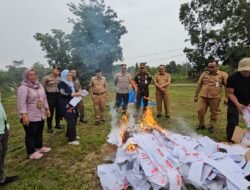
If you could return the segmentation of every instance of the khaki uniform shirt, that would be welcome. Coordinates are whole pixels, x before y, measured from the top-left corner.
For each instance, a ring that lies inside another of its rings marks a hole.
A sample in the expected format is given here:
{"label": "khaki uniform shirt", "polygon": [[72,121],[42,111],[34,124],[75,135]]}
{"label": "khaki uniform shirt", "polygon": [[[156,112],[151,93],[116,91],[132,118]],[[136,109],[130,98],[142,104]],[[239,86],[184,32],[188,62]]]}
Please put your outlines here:
{"label": "khaki uniform shirt", "polygon": [[203,72],[198,81],[197,87],[196,89],[195,96],[196,98],[199,94],[201,97],[212,98],[220,98],[222,94],[222,86],[226,87],[227,77],[228,77],[227,73],[226,73],[222,71],[218,71],[214,74],[210,74],[208,71],[204,71],[206,72]]}
{"label": "khaki uniform shirt", "polygon": [[[160,73],[155,74],[154,79],[155,83],[157,83],[159,85],[163,85],[170,82],[171,81],[171,77],[170,74],[165,72],[165,73],[161,75]],[[168,86],[164,89],[167,90]],[[156,88],[157,90],[159,89],[157,88]]]}
{"label": "khaki uniform shirt", "polygon": [[122,72],[119,72],[115,74],[114,78],[114,82],[116,86],[116,92],[119,93],[124,94],[129,93],[129,86],[131,79],[131,78],[130,74],[126,72],[126,73],[123,74]]}
{"label": "khaki uniform shirt", "polygon": [[107,86],[105,77],[98,78],[95,76],[96,77],[92,77],[89,84],[90,89],[93,94],[104,94],[106,91]]}
{"label": "khaki uniform shirt", "polygon": [[44,77],[42,82],[44,87],[45,91],[51,93],[55,92],[59,92],[58,87],[59,81],[60,83],[60,79],[59,75],[58,77],[55,77],[52,73]]}

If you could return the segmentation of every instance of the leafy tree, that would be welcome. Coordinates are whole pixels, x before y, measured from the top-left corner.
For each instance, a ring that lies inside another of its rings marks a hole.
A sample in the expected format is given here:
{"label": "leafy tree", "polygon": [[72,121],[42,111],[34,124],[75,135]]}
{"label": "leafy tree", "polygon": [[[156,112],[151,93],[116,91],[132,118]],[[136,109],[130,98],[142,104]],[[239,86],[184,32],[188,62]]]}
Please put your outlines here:
{"label": "leafy tree", "polygon": [[194,66],[194,70],[200,71],[204,69],[209,60],[219,57],[225,64],[229,64],[234,68],[237,64],[238,60],[245,56],[249,56],[249,36],[250,32],[249,29],[250,9],[248,0],[223,0],[219,1],[215,0],[191,0],[190,3],[181,4],[179,16],[180,21],[188,32],[189,38],[185,41],[190,41],[192,48],[185,48],[184,50],[189,60]]}
{"label": "leafy tree", "polygon": [[90,5],[85,4],[83,0],[78,6],[72,3],[69,4],[70,10],[78,19],[72,19],[70,20],[73,25],[73,30],[70,36],[71,43],[72,47],[72,57],[77,56],[89,69],[100,68],[103,72],[107,74],[111,74],[112,66],[113,62],[120,60],[122,60],[122,49],[120,45],[120,40],[121,36],[127,32],[126,28],[122,25],[122,21],[118,20],[117,14],[109,7],[106,8],[103,0],[99,1],[95,1]]}
{"label": "leafy tree", "polygon": [[38,80],[41,81],[43,77],[49,73],[50,71],[50,69],[49,68],[45,68],[44,65],[38,62],[37,62],[33,64],[32,67],[36,72],[38,76]]}
{"label": "leafy tree", "polygon": [[47,52],[45,56],[48,60],[48,62],[50,66],[54,65],[58,65],[62,67],[63,68],[68,68],[71,64],[71,51],[70,42],[67,34],[61,30],[56,29],[52,29],[52,34],[46,33],[47,34],[35,33],[34,38],[38,41],[39,41],[43,51]]}
{"label": "leafy tree", "polygon": [[35,33],[34,38],[41,43],[42,50],[46,52],[46,58],[48,59],[49,65],[55,64],[59,65],[63,68],[73,68],[77,70],[79,75],[80,81],[85,85],[89,82],[87,81],[94,72],[94,69],[99,68],[110,78],[112,74],[112,65],[114,61],[122,60],[122,49],[120,45],[120,37],[127,32],[126,28],[122,25],[122,21],[119,20],[116,13],[109,7],[106,8],[103,0],[98,1],[94,1],[90,4],[86,4],[83,0],[77,5],[73,3],[68,4],[70,11],[77,17],[69,20],[73,25],[73,30],[71,34],[67,34],[60,30],[53,29],[51,34],[45,33],[47,34]]}

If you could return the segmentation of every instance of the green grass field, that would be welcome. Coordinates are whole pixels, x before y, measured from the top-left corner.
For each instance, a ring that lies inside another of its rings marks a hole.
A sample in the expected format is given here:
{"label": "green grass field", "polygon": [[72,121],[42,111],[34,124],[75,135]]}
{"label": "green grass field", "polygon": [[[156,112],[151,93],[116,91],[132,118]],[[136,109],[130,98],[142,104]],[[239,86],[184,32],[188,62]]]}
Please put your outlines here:
{"label": "green grass field", "polygon": [[[20,180],[3,188],[7,190],[41,190],[45,189],[51,190],[68,189],[70,190],[74,189],[91,190],[101,189],[99,181],[96,172],[96,168],[98,164],[102,163],[103,156],[107,154],[105,142],[106,144],[107,135],[110,131],[110,125],[111,117],[109,114],[109,105],[114,99],[114,91],[109,93],[109,101],[107,105],[106,113],[107,119],[105,124],[97,126],[94,125],[94,113],[91,98],[87,97],[84,102],[85,106],[88,124],[77,124],[77,132],[80,137],[81,146],[76,146],[68,145],[65,136],[65,129],[61,130],[57,130],[52,134],[48,134],[46,125],[44,131],[44,144],[52,147],[52,151],[48,153],[41,159],[36,161],[27,159],[24,143],[24,131],[18,120],[16,110],[16,100],[15,96],[7,95],[3,96],[3,104],[8,115],[9,122],[11,127],[9,142],[9,151],[6,160],[5,167],[7,175],[18,175]],[[193,98],[195,85],[172,85],[170,88],[170,104],[171,118],[167,119],[162,117],[158,120],[162,127],[181,134],[196,135],[194,128],[197,127],[197,104],[193,102]],[[206,135],[218,141],[225,141],[226,137],[225,133],[226,117],[226,107],[221,104],[221,111],[218,117],[218,122],[213,134],[208,133],[206,129],[199,134]],[[152,86],[150,90],[150,97],[154,100],[154,87]],[[206,122],[210,114],[208,110]],[[154,113],[156,109],[154,106]],[[64,122],[62,123],[66,126]]]}

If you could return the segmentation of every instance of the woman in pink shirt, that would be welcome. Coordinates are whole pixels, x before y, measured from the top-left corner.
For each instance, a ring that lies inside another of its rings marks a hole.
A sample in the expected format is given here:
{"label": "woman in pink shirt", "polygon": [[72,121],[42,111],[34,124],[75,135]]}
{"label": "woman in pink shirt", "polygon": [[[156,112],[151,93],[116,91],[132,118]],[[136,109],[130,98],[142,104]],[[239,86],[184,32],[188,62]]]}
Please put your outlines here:
{"label": "woman in pink shirt", "polygon": [[50,152],[51,148],[43,146],[43,137],[42,139],[44,125],[44,121],[46,117],[50,117],[50,114],[47,101],[45,92],[43,86],[39,83],[37,79],[37,75],[35,71],[31,69],[25,69],[23,73],[23,81],[18,89],[17,96],[17,104],[19,116],[21,122],[24,128],[25,132],[25,139],[26,149],[30,159],[39,159],[44,155],[41,153]]}

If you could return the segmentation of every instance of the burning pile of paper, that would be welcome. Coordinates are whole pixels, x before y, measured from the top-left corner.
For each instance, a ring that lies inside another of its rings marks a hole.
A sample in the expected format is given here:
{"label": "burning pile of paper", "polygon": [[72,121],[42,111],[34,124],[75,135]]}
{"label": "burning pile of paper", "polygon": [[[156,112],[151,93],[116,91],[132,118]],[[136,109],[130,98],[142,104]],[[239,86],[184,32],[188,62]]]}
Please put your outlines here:
{"label": "burning pile of paper", "polygon": [[[122,118],[119,128],[116,133],[112,132],[109,136],[109,142],[118,145],[118,149],[114,163],[102,165],[98,165],[98,175],[104,190],[118,190],[125,189],[129,186],[136,190],[146,190],[151,188],[157,190],[163,187],[167,189],[174,190],[181,189],[182,184],[191,184],[197,188],[216,190],[222,189],[237,190],[242,190],[247,189],[250,184],[244,177],[250,175],[250,162],[244,157],[248,149],[239,145],[231,146],[224,144],[218,143],[207,137],[195,138],[178,134],[171,133],[161,128],[153,118],[150,108],[144,115],[143,121],[140,125],[131,124],[128,119]],[[112,136],[119,131],[118,141]]]}

